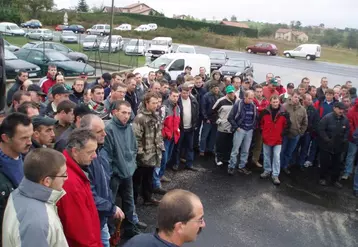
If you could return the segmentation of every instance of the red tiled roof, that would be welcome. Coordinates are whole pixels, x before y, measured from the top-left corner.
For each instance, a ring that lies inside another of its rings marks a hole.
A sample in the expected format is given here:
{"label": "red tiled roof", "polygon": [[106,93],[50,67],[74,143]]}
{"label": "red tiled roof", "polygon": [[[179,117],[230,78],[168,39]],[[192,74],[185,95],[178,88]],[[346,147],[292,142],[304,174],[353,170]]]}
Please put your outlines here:
{"label": "red tiled roof", "polygon": [[292,29],[283,29],[281,28],[277,30],[276,33],[288,33],[292,31]]}
{"label": "red tiled roof", "polygon": [[224,25],[237,27],[244,28],[249,28],[249,26],[248,25],[244,23],[234,22],[226,21],[222,21],[220,24]]}

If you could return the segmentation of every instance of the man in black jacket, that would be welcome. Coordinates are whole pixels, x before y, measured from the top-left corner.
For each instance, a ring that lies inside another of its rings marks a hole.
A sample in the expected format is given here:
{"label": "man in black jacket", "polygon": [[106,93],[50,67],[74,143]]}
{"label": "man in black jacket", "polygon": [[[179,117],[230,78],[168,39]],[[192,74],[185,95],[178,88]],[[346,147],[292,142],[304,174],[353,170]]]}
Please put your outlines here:
{"label": "man in black jacket", "polygon": [[12,98],[14,93],[19,90],[23,90],[22,87],[23,83],[28,79],[28,72],[25,70],[21,69],[18,73],[18,75],[15,80],[15,82],[12,87],[8,90],[7,97],[7,104],[9,107],[12,103]]}
{"label": "man in black jacket", "polygon": [[340,173],[342,166],[342,153],[346,150],[348,141],[349,127],[349,122],[344,114],[345,106],[342,102],[336,102],[332,112],[323,117],[319,124],[318,131],[319,138],[320,156],[320,162],[321,166],[320,171],[320,179],[319,183],[323,186],[327,185],[327,175],[331,174],[330,175],[331,182],[338,188],[342,188],[342,185],[338,181]]}

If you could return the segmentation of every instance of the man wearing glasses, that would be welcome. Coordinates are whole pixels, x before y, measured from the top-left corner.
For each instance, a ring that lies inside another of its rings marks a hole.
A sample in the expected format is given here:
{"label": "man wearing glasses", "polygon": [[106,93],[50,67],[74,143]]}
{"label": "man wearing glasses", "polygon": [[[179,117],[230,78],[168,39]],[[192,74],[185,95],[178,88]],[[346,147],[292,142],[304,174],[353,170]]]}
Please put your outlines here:
{"label": "man wearing glasses", "polygon": [[204,219],[204,211],[203,206],[198,196],[188,191],[177,189],[168,192],[162,199],[159,205],[157,220],[158,229],[156,233],[152,234],[141,234],[133,238],[126,243],[123,247],[149,247],[153,246],[160,247],[178,247],[183,246],[184,243],[195,241],[199,234],[206,225]]}
{"label": "man wearing glasses", "polygon": [[56,211],[56,204],[66,193],[62,188],[68,176],[65,157],[59,152],[51,149],[43,148],[39,148],[30,152],[26,157],[24,163],[24,178],[17,189],[11,193],[4,215],[4,225],[7,225],[3,232],[3,246],[11,247],[20,246],[58,246],[64,247],[68,246],[62,227],[62,225]]}

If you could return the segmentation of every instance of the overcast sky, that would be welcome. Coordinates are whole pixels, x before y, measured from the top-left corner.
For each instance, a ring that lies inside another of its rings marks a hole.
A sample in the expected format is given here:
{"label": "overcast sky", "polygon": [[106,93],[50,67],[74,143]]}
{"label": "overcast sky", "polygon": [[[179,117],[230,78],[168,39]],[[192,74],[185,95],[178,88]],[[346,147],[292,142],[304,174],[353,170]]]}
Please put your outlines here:
{"label": "overcast sky", "polygon": [[[344,27],[358,28],[358,0],[302,0],[298,1],[286,0],[246,0],[242,1],[232,0],[211,1],[205,0],[143,0],[140,2],[145,3],[155,10],[162,12],[168,17],[181,14],[191,15],[197,18],[201,18],[221,20],[225,17],[229,19],[232,15],[236,16],[238,20],[249,20],[277,23],[290,23],[291,20],[297,20],[301,21],[303,25],[318,25],[323,22],[328,27],[346,28]],[[73,0],[54,0],[58,8],[68,8],[75,5]],[[90,7],[95,6],[99,6],[103,3],[106,7],[111,5],[111,0],[86,0]],[[138,2],[134,0],[114,0],[115,7],[121,7]]]}

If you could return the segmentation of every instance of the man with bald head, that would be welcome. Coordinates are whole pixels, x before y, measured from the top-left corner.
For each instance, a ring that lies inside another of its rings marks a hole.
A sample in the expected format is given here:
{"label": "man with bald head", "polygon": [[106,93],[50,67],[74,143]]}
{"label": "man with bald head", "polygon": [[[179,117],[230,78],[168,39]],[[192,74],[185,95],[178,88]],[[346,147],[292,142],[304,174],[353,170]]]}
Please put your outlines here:
{"label": "man with bald head", "polygon": [[177,189],[169,192],[163,197],[159,205],[157,219],[158,231],[153,234],[141,234],[133,238],[126,243],[123,247],[135,247],[139,246],[144,247],[179,247],[186,243],[195,241],[199,234],[206,225],[204,219],[204,209],[199,197],[191,192],[184,190]]}

